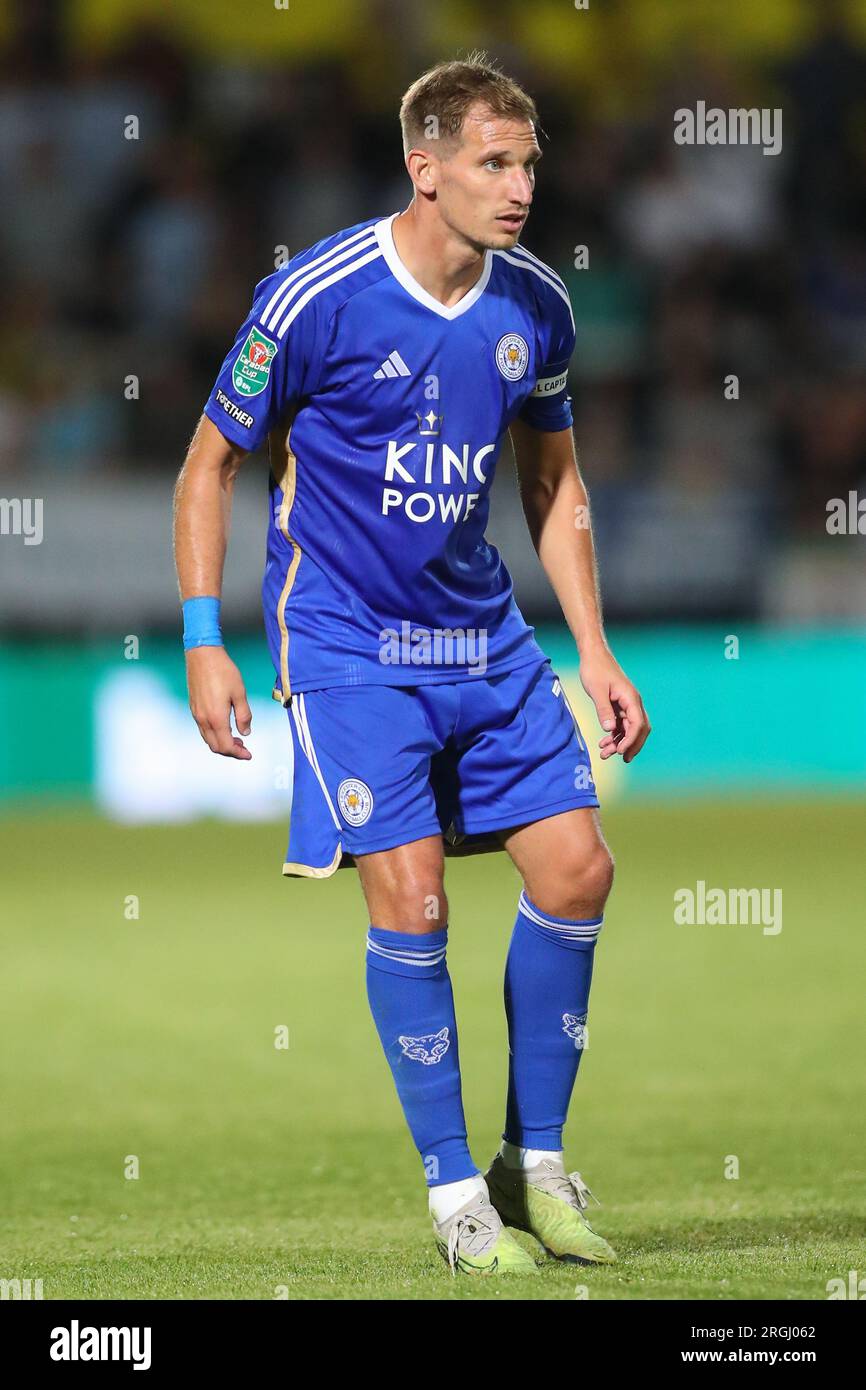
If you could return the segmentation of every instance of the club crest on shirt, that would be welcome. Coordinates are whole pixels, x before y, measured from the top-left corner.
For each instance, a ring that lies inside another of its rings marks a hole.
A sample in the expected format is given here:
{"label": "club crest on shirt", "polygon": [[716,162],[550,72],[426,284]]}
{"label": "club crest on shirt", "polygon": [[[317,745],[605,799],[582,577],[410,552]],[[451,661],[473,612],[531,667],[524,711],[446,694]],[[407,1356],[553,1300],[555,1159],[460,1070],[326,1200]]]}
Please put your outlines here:
{"label": "club crest on shirt", "polygon": [[520,335],[513,333],[505,334],[499,341],[495,351],[495,357],[498,368],[502,376],[509,380],[514,381],[520,380],[526,373],[529,357],[529,352],[526,342]]}
{"label": "club crest on shirt", "polygon": [[264,390],[268,381],[271,364],[277,350],[277,344],[253,326],[232,368],[233,384],[238,393],[246,397],[256,396]]}
{"label": "club crest on shirt", "polygon": [[419,1037],[399,1036],[398,1040],[404,1054],[412,1060],[419,1061],[425,1066],[437,1064],[448,1050],[450,1046],[449,1031],[447,1026],[441,1029],[436,1033]]}
{"label": "club crest on shirt", "polygon": [[581,1050],[585,1047],[587,1031],[586,1027],[587,1017],[586,1013],[580,1017],[567,1013],[563,1013],[563,1032],[574,1041],[576,1050]]}
{"label": "club crest on shirt", "polygon": [[345,821],[351,826],[360,826],[368,820],[373,808],[373,794],[364,782],[352,777],[340,782],[337,792],[337,800],[340,811]]}

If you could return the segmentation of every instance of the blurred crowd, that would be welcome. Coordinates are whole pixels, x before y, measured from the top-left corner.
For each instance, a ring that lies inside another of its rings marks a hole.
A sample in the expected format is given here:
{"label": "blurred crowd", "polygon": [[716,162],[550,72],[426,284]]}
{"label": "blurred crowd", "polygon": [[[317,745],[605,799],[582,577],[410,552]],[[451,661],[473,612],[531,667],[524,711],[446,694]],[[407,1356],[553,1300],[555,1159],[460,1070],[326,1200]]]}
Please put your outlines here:
{"label": "blurred crowd", "polygon": [[[567,63],[548,68],[506,40],[508,5],[480,4],[463,46],[484,45],[533,92],[542,116],[545,152],[525,244],[555,267],[569,285],[579,327],[572,379],[579,448],[595,505],[600,547],[617,561],[623,607],[668,609],[663,581],[654,600],[651,575],[675,544],[680,583],[694,572],[712,609],[712,566],[722,567],[724,607],[746,606],[767,552],[825,534],[826,501],[866,484],[866,55],[845,19],[846,7],[827,0],[799,49],[733,61],[705,47],[671,49],[670,61],[641,74],[640,99],[627,99],[634,69],[611,48],[607,70],[570,78]],[[371,49],[298,60],[203,56],[170,20],[139,25],[91,52],[69,40],[60,5],[17,6],[0,55],[0,261],[5,289],[0,316],[0,476],[28,465],[70,474],[175,471],[213,378],[248,308],[253,287],[274,265],[275,247],[295,251],[342,227],[404,207],[409,198],[395,112],[406,84],[441,54],[412,43],[411,28],[390,44],[387,71]],[[783,150],[776,158],[755,147],[687,147],[673,142],[673,111],[700,101],[717,107],[766,106],[783,110]],[[399,7],[370,3],[369,34]]]}

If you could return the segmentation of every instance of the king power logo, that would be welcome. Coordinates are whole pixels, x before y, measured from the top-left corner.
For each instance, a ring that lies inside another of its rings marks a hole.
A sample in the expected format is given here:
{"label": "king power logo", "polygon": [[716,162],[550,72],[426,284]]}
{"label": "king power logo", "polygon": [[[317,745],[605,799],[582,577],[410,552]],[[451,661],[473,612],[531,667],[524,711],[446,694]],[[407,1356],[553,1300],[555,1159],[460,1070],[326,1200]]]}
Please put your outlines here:
{"label": "king power logo", "polygon": [[[496,450],[496,444],[487,444],[473,452],[470,445],[464,443],[458,451],[437,441],[424,444],[414,441],[401,445],[391,439],[388,444],[384,473],[385,486],[382,493],[382,516],[401,511],[412,522],[422,525],[433,520],[456,523],[467,518],[476,505],[491,476],[489,468]],[[409,472],[408,463],[413,465],[415,472]]]}

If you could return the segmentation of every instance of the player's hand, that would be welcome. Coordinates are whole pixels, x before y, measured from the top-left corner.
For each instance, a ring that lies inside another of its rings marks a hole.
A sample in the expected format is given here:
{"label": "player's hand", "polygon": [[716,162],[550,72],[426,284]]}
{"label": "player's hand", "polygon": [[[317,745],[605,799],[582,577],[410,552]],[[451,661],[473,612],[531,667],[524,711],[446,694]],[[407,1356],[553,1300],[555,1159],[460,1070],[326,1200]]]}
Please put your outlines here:
{"label": "player's hand", "polygon": [[609,651],[601,650],[581,657],[580,674],[582,685],[594,704],[605,735],[599,742],[600,755],[603,761],[618,752],[627,764],[638,754],[652,730],[640,694],[627,678]]}
{"label": "player's hand", "polygon": [[202,737],[213,753],[248,761],[252,756],[240,737],[233,736],[230,721],[233,710],[238,734],[249,735],[251,728],[251,713],[241,673],[223,647],[198,647],[186,652],[187,679],[190,708]]}

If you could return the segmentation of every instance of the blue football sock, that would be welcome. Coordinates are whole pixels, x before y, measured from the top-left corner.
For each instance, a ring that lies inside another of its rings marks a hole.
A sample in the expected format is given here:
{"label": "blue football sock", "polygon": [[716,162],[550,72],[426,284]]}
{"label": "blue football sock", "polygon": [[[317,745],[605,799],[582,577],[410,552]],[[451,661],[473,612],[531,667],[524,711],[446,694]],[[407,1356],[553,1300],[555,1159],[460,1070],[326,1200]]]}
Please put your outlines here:
{"label": "blue football sock", "polygon": [[447,927],[421,936],[371,927],[367,939],[367,993],[373,1016],[390,1067],[410,1130],[423,1162],[428,1186],[452,1183],[479,1173],[469,1154],[462,1100],[457,1035],[452,989],[446,963]]}
{"label": "blue football sock", "polygon": [[562,1132],[583,1048],[595,944],[603,920],[602,916],[580,921],[555,918],[536,909],[524,892],[521,896],[507,960],[505,979],[505,1005],[508,1023],[510,1056],[505,1139],[512,1144],[537,1150],[554,1151],[562,1149]]}

